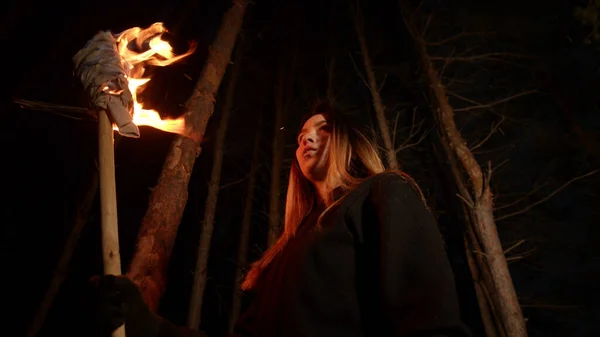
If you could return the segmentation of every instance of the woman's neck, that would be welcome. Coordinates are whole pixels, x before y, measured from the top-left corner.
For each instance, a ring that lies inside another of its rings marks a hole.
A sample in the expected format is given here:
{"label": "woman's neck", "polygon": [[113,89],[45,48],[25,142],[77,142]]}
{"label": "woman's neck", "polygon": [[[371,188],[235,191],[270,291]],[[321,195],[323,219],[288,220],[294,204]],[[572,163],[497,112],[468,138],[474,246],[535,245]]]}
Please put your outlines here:
{"label": "woman's neck", "polygon": [[[335,201],[334,193],[338,187],[340,187],[340,183],[336,182],[331,186],[325,181],[321,182],[313,182],[314,192],[315,190],[316,203],[328,206]],[[331,180],[329,183],[331,184]]]}
{"label": "woman's neck", "polygon": [[317,204],[327,204],[327,202],[329,198],[329,189],[326,184],[324,180],[323,182],[314,182],[313,184],[315,191],[315,193]]}

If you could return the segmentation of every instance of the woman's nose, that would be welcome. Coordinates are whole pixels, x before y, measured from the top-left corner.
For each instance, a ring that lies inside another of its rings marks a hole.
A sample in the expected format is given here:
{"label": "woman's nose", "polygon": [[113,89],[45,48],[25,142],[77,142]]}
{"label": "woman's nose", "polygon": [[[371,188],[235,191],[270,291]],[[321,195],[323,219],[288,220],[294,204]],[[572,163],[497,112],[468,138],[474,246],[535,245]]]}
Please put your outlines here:
{"label": "woman's nose", "polygon": [[311,132],[312,133],[307,133],[305,137],[305,141],[310,143],[314,143],[316,139],[315,134]]}

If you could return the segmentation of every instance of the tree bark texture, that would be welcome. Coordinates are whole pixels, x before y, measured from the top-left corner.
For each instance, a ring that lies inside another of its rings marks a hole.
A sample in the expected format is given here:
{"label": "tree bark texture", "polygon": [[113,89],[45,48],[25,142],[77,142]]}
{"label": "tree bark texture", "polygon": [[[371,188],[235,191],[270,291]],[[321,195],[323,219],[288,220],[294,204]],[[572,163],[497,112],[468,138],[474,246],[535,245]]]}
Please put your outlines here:
{"label": "tree bark texture", "polygon": [[365,35],[364,32],[364,20],[359,10],[357,9],[355,14],[354,23],[360,46],[361,53],[363,57],[363,61],[367,78],[368,87],[372,96],[373,104],[381,133],[381,136],[385,150],[389,170],[390,169],[398,170],[399,166],[395,149],[390,133],[390,129],[387,120],[385,110],[386,110],[381,97],[373,69]]}
{"label": "tree bark texture", "polygon": [[229,333],[232,333],[240,313],[242,301],[242,295],[241,284],[243,280],[243,269],[247,263],[248,250],[250,234],[250,230],[252,222],[253,204],[255,192],[256,178],[257,171],[260,164],[260,157],[262,126],[262,112],[258,120],[252,152],[251,171],[248,182],[248,187],[245,199],[245,203],[242,224],[240,231],[240,235],[237,258],[237,267],[234,282],[234,291],[232,295],[232,305],[229,323]]}
{"label": "tree bark texture", "polygon": [[225,14],[219,30],[215,39],[209,48],[208,56],[198,81],[190,97],[186,103],[186,114],[187,134],[176,138],[173,142],[157,184],[150,194],[148,207],[139,232],[135,251],[127,275],[140,287],[144,299],[151,309],[156,310],[166,287],[166,275],[170,258],[178,229],[188,197],[188,185],[195,161],[201,152],[201,143],[208,123],[214,111],[215,96],[231,58],[231,54],[241,27],[248,0],[234,0],[233,5]]}
{"label": "tree bark texture", "polygon": [[492,287],[492,295],[498,309],[502,327],[507,337],[523,337],[528,336],[525,323],[501,244],[494,219],[492,194],[488,180],[484,178],[482,170],[457,129],[454,120],[454,112],[448,100],[445,89],[440,81],[438,73],[428,56],[425,43],[420,35],[416,35],[416,44],[421,62],[431,88],[432,101],[435,102],[436,109],[435,113],[440,124],[439,126],[452,151],[457,157],[468,176],[471,189],[470,198],[471,203],[468,210],[473,220],[473,231],[481,245],[481,254],[484,258],[484,262],[488,267]]}
{"label": "tree bark texture", "polygon": [[203,298],[206,282],[207,268],[211,241],[214,228],[214,223],[218,197],[224,152],[224,145],[230,117],[233,106],[235,88],[241,67],[242,53],[243,48],[238,44],[236,51],[236,55],[228,83],[222,114],[216,136],[211,177],[208,186],[208,192],[206,201],[197,254],[196,266],[194,272],[194,279],[188,315],[188,327],[196,330],[200,327]]}
{"label": "tree bark texture", "polygon": [[281,196],[281,180],[285,142],[284,136],[281,130],[284,124],[284,119],[287,107],[285,103],[286,98],[286,75],[284,63],[282,63],[280,67],[277,86],[275,91],[275,121],[273,125],[272,160],[271,169],[270,193],[269,208],[268,248],[275,243],[282,231]]}
{"label": "tree bark texture", "polygon": [[[464,202],[460,202],[460,206],[465,224],[466,233],[463,236],[465,251],[477,299],[483,326],[487,337],[505,337],[501,322],[493,300],[490,295],[489,288],[491,284],[489,276],[491,275],[488,266],[485,262],[482,253],[481,246],[473,230],[473,218]],[[442,134],[439,134],[439,140],[443,150],[443,154],[435,151],[437,156],[443,157],[442,162],[447,162],[451,172],[451,178],[455,182],[459,194],[465,199],[470,198],[469,191],[455,154],[452,151],[448,142]]]}

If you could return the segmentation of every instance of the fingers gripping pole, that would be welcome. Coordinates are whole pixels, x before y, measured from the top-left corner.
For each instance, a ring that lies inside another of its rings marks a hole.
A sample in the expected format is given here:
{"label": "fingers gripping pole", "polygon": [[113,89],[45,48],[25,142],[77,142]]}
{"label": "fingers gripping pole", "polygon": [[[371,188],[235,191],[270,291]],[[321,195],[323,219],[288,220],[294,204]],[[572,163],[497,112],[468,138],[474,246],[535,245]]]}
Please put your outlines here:
{"label": "fingers gripping pole", "polygon": [[[105,110],[99,110],[98,115],[99,159],[98,157],[99,170],[101,221],[102,249],[104,274],[121,275],[121,267],[119,247],[117,214],[115,172],[114,157],[114,133],[111,122]],[[123,325],[112,333],[112,337],[125,337],[125,326]]]}

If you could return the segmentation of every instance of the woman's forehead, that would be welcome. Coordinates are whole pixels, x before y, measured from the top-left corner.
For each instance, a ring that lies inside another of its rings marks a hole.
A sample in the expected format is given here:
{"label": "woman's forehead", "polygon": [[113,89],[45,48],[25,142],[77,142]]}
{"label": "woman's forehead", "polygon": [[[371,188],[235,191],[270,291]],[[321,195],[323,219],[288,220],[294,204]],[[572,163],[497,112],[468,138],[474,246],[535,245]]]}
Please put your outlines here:
{"label": "woman's forehead", "polygon": [[317,124],[320,124],[327,121],[326,117],[322,114],[316,114],[307,119],[306,121],[303,125],[302,129],[313,126]]}

